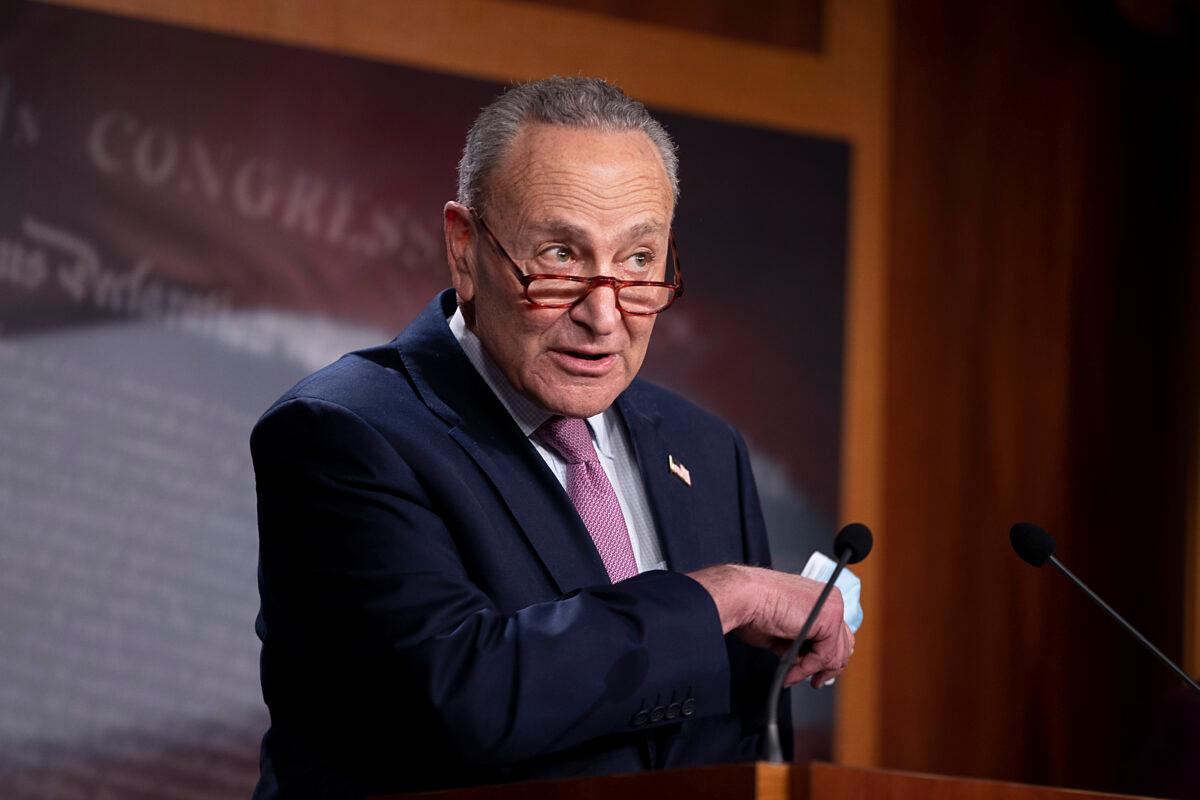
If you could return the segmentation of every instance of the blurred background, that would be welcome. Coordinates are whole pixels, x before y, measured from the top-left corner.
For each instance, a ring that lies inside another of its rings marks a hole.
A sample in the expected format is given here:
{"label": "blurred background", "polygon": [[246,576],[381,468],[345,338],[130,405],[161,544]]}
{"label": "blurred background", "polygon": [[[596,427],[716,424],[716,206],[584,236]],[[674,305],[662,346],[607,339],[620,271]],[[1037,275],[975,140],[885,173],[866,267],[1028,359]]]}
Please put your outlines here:
{"label": "blurred background", "polygon": [[1195,0],[970,3],[866,1],[410,0],[88,0],[0,2],[0,793],[5,797],[242,797],[253,786],[265,717],[257,682],[254,491],[245,438],[258,414],[294,381],[348,350],[393,337],[446,282],[439,208],[453,194],[455,162],[470,119],[509,82],[560,73],[604,76],[648,104],[679,142],[683,197],[675,224],[689,295],[660,320],[645,374],[727,417],[748,436],[778,565],[795,570],[847,520],[871,524],[878,547],[862,565],[866,619],[853,665],[834,692],[796,691],[797,758],[1175,797],[1200,797],[1200,701],[1055,573],[1023,565],[1008,547],[1008,527],[1034,520],[1057,536],[1059,557],[1191,674],[1200,673],[1200,282],[1197,277],[1198,11]]}

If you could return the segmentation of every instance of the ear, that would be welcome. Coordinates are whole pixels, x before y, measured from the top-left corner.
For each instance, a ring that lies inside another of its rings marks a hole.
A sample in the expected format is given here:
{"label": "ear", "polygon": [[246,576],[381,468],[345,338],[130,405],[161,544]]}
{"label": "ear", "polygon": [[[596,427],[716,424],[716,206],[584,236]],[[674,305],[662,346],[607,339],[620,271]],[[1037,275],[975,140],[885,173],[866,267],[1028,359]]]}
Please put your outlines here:
{"label": "ear", "polygon": [[456,291],[460,303],[468,303],[473,300],[476,289],[474,251],[474,229],[472,225],[471,212],[467,207],[454,201],[449,201],[444,208],[444,236],[449,269],[453,286]]}

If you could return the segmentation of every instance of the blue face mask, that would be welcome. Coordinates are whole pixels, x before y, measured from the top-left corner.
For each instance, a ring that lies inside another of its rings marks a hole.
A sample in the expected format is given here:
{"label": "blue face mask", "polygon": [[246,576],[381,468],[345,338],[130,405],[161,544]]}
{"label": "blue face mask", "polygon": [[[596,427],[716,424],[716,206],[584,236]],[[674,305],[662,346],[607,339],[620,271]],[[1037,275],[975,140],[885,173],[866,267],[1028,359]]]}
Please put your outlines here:
{"label": "blue face mask", "polygon": [[[856,633],[862,623],[863,613],[860,602],[861,580],[848,569],[844,569],[835,583],[842,596],[844,608],[844,621],[851,631]],[[802,576],[825,583],[833,572],[837,563],[819,552],[814,552],[801,573]]]}

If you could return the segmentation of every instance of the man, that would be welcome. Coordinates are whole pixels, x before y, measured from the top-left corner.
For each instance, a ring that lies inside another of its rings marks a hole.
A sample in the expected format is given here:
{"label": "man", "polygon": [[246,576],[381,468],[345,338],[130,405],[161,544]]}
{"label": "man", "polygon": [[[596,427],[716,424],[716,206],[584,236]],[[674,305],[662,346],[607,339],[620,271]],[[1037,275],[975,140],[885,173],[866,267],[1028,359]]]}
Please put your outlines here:
{"label": "man", "polygon": [[[820,588],[813,581],[744,564],[769,564],[766,535],[744,443],[730,426],[664,390],[636,380],[656,318],[682,291],[678,266],[666,263],[677,190],[674,145],[640,105],[602,81],[556,78],[513,88],[481,113],[470,134],[460,166],[459,198],[444,207],[444,231],[453,290],[444,292],[391,344],[347,356],[294,387],[264,415],[251,437],[259,492],[262,683],[272,722],[264,741],[259,796],[358,796],[456,785],[703,764],[756,758],[766,691],[780,645],[797,633]],[[853,646],[836,592],[812,632],[812,647],[792,668],[787,681],[822,684],[843,670]]]}

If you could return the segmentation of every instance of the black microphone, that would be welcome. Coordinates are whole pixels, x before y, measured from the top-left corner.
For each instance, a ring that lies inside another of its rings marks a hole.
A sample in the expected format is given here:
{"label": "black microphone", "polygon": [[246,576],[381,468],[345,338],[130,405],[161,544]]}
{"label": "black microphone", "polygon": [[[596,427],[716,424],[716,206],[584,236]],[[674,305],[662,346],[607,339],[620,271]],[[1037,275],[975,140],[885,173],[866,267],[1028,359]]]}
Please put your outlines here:
{"label": "black microphone", "polygon": [[865,558],[872,548],[873,538],[868,527],[860,523],[851,523],[842,528],[835,537],[834,552],[838,559],[835,569],[829,578],[800,631],[780,661],[775,673],[767,699],[766,714],[766,742],[767,760],[772,763],[783,763],[778,726],[778,705],[786,674],[796,659],[812,625],[834,587],[835,582],[846,565],[857,563]]}
{"label": "black microphone", "polygon": [[1055,542],[1052,536],[1040,527],[1032,523],[1022,522],[1014,525],[1010,531],[1010,541],[1018,556],[1033,566],[1040,567],[1048,562],[1052,564],[1083,591],[1161,661],[1196,691],[1200,693],[1200,685],[1182,669],[1172,661],[1071,572],[1054,556]]}

